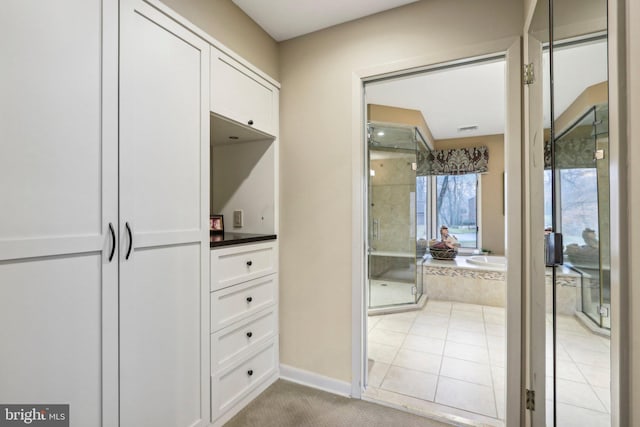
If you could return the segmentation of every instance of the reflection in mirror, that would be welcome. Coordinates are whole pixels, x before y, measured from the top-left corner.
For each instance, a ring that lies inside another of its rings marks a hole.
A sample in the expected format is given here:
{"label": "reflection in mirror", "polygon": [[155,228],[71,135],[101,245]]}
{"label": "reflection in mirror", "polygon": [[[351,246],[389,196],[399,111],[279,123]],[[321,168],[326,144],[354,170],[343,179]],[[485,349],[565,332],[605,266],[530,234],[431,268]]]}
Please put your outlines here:
{"label": "reflection in mirror", "polygon": [[554,411],[548,411],[547,425],[567,426],[572,425],[610,426],[610,308],[608,111],[606,0],[552,0],[552,38],[550,48],[543,57],[551,69],[553,83],[549,90],[551,106],[544,114],[545,128],[549,128],[545,152],[545,180],[548,189],[545,193],[545,225],[564,235],[564,265],[556,267],[552,289],[553,312],[556,317],[550,319],[555,331],[555,379],[552,371],[547,370],[547,381],[555,381]]}

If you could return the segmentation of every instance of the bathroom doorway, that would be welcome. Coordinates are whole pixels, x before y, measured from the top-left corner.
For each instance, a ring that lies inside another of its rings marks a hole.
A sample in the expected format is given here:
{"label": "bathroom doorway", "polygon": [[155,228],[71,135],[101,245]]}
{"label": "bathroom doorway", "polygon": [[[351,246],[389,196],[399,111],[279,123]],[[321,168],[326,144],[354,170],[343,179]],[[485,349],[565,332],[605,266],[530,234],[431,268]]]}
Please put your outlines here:
{"label": "bathroom doorway", "polygon": [[[366,331],[363,338],[366,357],[363,398],[411,410],[435,418],[504,426],[507,418],[506,402],[508,273],[506,228],[507,216],[505,184],[506,160],[506,54],[432,67],[427,70],[367,81],[364,86],[367,136],[365,173],[367,182],[366,201]],[[400,277],[404,277],[405,292],[388,292],[390,285]],[[443,226],[447,229],[452,248],[440,248],[445,240]],[[519,334],[518,330],[512,338],[514,350],[519,351]],[[519,253],[515,252],[514,269],[518,267]],[[510,314],[519,317],[519,306]]]}

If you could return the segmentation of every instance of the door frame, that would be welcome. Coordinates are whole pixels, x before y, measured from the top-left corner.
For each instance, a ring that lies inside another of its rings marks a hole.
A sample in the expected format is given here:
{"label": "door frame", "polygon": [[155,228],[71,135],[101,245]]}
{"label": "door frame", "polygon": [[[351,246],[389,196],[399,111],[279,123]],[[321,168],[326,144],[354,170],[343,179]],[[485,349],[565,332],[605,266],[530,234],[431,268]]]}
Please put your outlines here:
{"label": "door frame", "polygon": [[[531,411],[525,425],[543,425],[546,421],[546,346],[546,299],[543,231],[544,227],[543,197],[544,191],[543,181],[544,165],[542,144],[543,140],[543,96],[540,77],[533,82],[525,87],[523,95],[523,120],[524,134],[523,138],[524,204],[523,244],[525,257],[523,270],[524,298],[523,302],[526,328],[524,336],[525,360],[525,388],[535,391],[536,411]],[[525,32],[523,47],[523,58],[525,63],[533,65],[535,74],[542,75],[542,43]],[[533,350],[543,348],[541,356],[535,357]],[[534,206],[538,206],[542,215],[534,215]],[[532,124],[532,115],[536,123]]]}
{"label": "door frame", "polygon": [[522,408],[522,313],[521,309],[522,293],[520,284],[522,275],[522,197],[521,152],[522,124],[521,115],[522,97],[521,74],[521,36],[505,41],[497,41],[444,54],[414,58],[352,72],[352,145],[351,149],[352,167],[352,368],[351,397],[362,399],[367,372],[367,361],[366,339],[367,334],[366,241],[367,226],[365,206],[366,184],[365,166],[366,154],[366,114],[364,102],[364,82],[382,77],[390,77],[442,67],[444,65],[451,66],[494,57],[504,57],[506,65],[505,80],[506,88],[505,105],[518,107],[505,109],[505,177],[505,194],[506,248],[509,252],[509,265],[507,272],[507,303],[507,359],[506,397],[512,396],[506,406],[506,425],[520,425],[523,414]]}

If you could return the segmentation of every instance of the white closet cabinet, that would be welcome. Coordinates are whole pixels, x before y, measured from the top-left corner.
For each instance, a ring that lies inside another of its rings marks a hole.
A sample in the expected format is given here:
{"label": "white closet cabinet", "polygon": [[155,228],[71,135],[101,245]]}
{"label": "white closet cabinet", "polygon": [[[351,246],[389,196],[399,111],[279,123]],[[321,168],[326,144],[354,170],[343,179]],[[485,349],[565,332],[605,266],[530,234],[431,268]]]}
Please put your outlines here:
{"label": "white closet cabinet", "polygon": [[3,2],[0,17],[0,360],[0,401],[4,404],[69,404],[72,427],[117,426],[117,332],[118,253],[114,246],[118,226],[117,193],[117,47],[118,0],[8,0]]}
{"label": "white closet cabinet", "polygon": [[183,427],[209,425],[209,381],[208,320],[209,192],[208,188],[209,146],[209,44],[144,1],[121,0],[120,29],[120,247],[120,427],[157,426]]}
{"label": "white closet cabinet", "polygon": [[276,89],[255,73],[234,59],[215,48],[211,46],[211,90],[210,103],[211,111],[245,125],[270,135],[276,135],[278,124],[277,102],[278,96],[274,93]]}
{"label": "white closet cabinet", "polygon": [[278,255],[276,240],[217,248],[211,251],[211,335],[212,421],[216,427],[222,425],[279,377],[278,300]]}

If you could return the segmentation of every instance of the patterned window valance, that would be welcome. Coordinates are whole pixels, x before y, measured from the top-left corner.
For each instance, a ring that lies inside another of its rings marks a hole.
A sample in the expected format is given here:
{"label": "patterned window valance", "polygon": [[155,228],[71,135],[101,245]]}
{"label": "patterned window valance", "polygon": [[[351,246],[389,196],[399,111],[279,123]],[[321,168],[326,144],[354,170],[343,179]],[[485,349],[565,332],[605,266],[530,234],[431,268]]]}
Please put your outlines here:
{"label": "patterned window valance", "polygon": [[485,173],[488,171],[488,159],[489,161],[488,147],[484,146],[464,148],[442,150],[434,150],[418,158],[418,175],[453,175]]}
{"label": "patterned window valance", "polygon": [[[595,142],[593,137],[587,137],[583,138],[563,139],[556,143],[555,151],[556,161],[556,169],[595,168],[594,152],[595,150]],[[549,141],[546,141],[544,147],[544,155],[545,169],[551,169],[551,146]]]}

